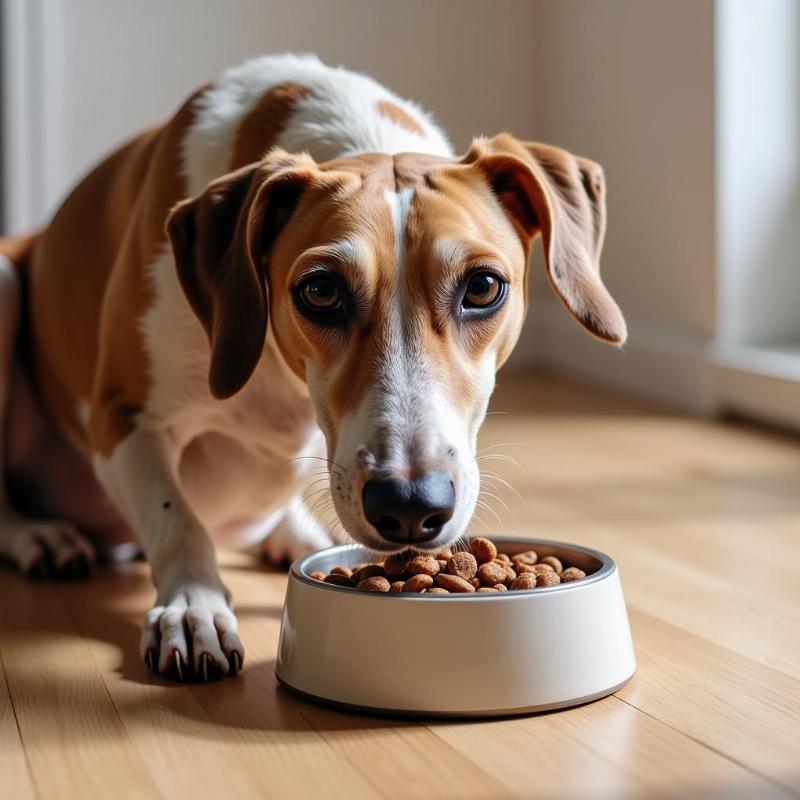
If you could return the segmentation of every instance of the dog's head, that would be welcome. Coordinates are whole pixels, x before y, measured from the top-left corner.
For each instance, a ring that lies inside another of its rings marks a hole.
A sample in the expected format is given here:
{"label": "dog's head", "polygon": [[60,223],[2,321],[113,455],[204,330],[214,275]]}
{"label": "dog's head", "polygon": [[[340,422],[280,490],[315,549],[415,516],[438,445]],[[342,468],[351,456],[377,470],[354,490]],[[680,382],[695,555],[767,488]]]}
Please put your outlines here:
{"label": "dog's head", "polygon": [[508,135],[476,140],[464,158],[448,159],[416,154],[367,154],[318,165],[309,156],[272,151],[263,160],[213,182],[201,196],[178,205],[167,222],[178,271],[189,300],[208,333],[211,347],[210,386],[215,397],[230,397],[246,383],[261,358],[269,318],[277,345],[290,368],[307,383],[332,464],[331,489],[338,515],[352,537],[376,551],[442,548],[463,534],[473,514],[479,490],[475,443],[494,384],[494,375],[517,341],[526,311],[528,258],[533,239],[541,233],[549,279],[568,311],[595,337],[619,346],[627,336],[622,314],[600,280],[598,263],[605,227],[605,186],[600,166],[548,145],[520,142]]}

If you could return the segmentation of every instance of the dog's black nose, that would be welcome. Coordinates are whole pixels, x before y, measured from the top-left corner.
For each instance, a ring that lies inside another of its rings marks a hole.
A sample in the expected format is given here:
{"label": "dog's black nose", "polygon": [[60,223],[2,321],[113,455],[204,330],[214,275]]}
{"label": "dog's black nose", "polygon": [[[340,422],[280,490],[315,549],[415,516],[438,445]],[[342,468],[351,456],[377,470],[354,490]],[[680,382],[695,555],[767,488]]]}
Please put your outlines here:
{"label": "dog's black nose", "polygon": [[411,481],[400,480],[392,478],[377,478],[367,481],[363,490],[363,505],[366,518],[385,540],[400,543],[420,543],[430,541],[438,535],[446,522],[452,517],[455,503],[455,491],[453,482],[449,474],[439,471],[433,471]]}

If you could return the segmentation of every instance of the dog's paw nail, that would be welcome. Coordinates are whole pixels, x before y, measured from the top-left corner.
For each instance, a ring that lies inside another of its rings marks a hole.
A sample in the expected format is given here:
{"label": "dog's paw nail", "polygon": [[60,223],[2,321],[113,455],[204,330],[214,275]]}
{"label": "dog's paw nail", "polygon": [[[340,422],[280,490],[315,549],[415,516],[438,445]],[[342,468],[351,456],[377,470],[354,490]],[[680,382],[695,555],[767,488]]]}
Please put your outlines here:
{"label": "dog's paw nail", "polygon": [[168,663],[166,668],[161,672],[164,676],[172,680],[184,681],[184,664],[180,652],[176,649],[172,655],[172,660]]}
{"label": "dog's paw nail", "polygon": [[184,680],[183,676],[182,665],[182,661],[180,653],[176,651],[174,654],[174,667],[177,674],[178,679],[182,681]]}
{"label": "dog's paw nail", "polygon": [[26,577],[36,581],[44,581],[49,580],[53,572],[52,567],[52,563],[49,554],[37,559],[30,566],[25,574]]}
{"label": "dog's paw nail", "polygon": [[150,649],[146,652],[145,659],[145,663],[151,673],[158,674],[157,659],[157,651],[154,649]]}
{"label": "dog's paw nail", "polygon": [[61,576],[67,579],[78,580],[82,580],[88,578],[92,572],[92,564],[85,554],[81,553],[70,559],[64,566],[60,572]]}
{"label": "dog's paw nail", "polygon": [[218,680],[223,677],[225,673],[209,654],[205,653],[201,656],[199,667],[199,678],[205,683]]}
{"label": "dog's paw nail", "polygon": [[44,580],[47,576],[47,571],[45,559],[41,558],[36,560],[29,565],[24,574],[27,579],[34,580]]}
{"label": "dog's paw nail", "polygon": [[229,674],[232,676],[236,676],[241,669],[241,659],[240,654],[236,651],[234,651],[230,654],[229,659],[230,669]]}

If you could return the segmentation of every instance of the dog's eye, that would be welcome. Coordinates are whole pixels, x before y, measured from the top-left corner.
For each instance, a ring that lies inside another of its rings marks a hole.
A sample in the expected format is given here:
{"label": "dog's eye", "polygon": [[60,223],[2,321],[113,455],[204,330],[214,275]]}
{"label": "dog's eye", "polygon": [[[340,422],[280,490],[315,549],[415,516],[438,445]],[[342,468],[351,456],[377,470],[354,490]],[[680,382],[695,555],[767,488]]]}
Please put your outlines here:
{"label": "dog's eye", "polygon": [[503,292],[503,283],[497,275],[489,272],[478,272],[471,275],[467,282],[462,303],[464,309],[483,309],[490,308],[499,301]]}
{"label": "dog's eye", "polygon": [[303,303],[310,309],[317,312],[335,312],[340,311],[343,305],[343,300],[341,292],[336,282],[328,276],[316,276],[305,281],[299,288],[299,296]]}

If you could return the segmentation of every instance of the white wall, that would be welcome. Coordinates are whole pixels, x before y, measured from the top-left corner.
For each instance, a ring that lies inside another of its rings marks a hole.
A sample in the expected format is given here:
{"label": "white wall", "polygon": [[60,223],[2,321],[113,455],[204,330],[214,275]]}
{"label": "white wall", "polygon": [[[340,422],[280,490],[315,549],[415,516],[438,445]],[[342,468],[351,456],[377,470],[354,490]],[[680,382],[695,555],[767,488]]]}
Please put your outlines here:
{"label": "white wall", "polygon": [[530,333],[545,361],[695,408],[707,408],[711,401],[711,375],[705,356],[706,344],[714,334],[715,317],[713,0],[539,0],[536,73],[539,86],[535,136],[598,160],[605,168],[608,186],[608,230],[602,261],[603,279],[621,305],[629,324],[630,340],[622,354],[590,339],[569,319],[544,287],[540,271]]}
{"label": "white wall", "polygon": [[7,28],[4,82],[14,97],[24,93],[23,111],[8,119],[14,140],[5,160],[16,180],[7,200],[9,227],[16,231],[41,222],[72,183],[97,158],[138,129],[169,114],[193,88],[247,57],[267,52],[315,51],[325,60],[367,72],[400,93],[418,99],[437,116],[459,148],[466,147],[472,135],[497,132],[508,127],[524,133],[532,127],[534,117],[530,96],[535,54],[530,45],[536,7],[526,0],[291,0],[6,0],[6,13],[13,23]]}

